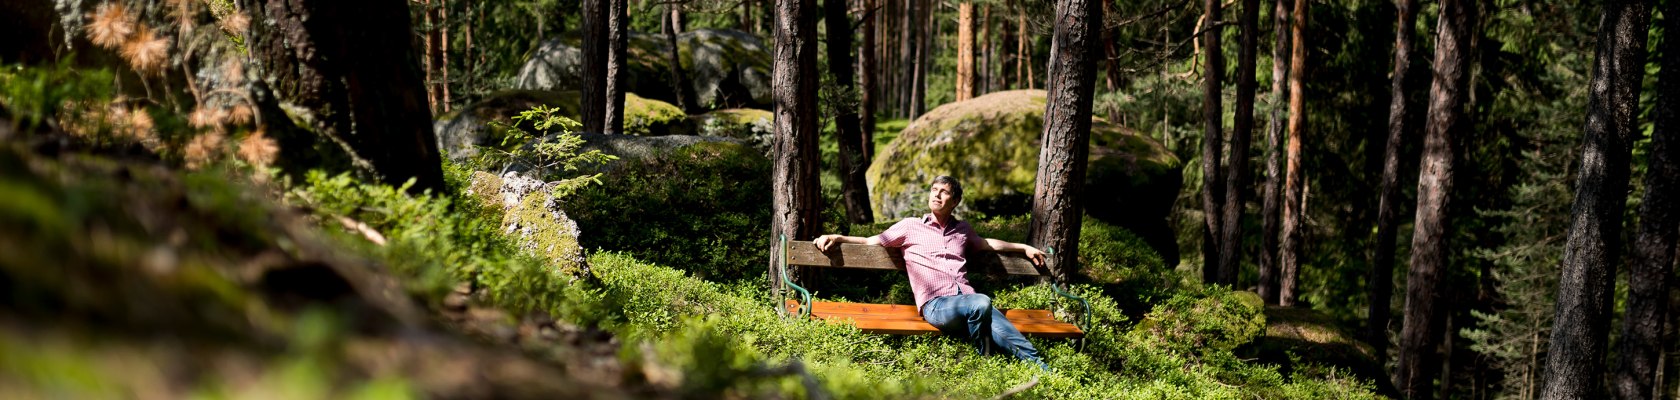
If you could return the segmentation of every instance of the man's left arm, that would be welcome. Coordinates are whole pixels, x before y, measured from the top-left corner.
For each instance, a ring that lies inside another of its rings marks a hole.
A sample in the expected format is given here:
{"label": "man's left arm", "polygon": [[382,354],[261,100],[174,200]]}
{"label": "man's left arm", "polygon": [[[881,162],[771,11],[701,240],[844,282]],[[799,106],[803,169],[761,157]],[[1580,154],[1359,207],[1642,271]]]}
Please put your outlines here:
{"label": "man's left arm", "polygon": [[996,239],[985,238],[975,244],[983,250],[987,250],[999,252],[1017,252],[1024,253],[1027,258],[1037,266],[1045,266],[1045,254],[1036,248],[1026,244],[1010,242]]}

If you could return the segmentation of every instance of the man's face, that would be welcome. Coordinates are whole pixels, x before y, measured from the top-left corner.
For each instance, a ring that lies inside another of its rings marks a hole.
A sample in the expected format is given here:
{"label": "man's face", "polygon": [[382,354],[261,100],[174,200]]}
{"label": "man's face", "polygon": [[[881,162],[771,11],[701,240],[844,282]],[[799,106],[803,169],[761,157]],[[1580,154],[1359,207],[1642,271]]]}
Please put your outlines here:
{"label": "man's face", "polygon": [[959,201],[951,190],[948,184],[942,183],[936,183],[931,186],[928,201],[928,205],[931,211],[937,214],[948,215],[953,212]]}

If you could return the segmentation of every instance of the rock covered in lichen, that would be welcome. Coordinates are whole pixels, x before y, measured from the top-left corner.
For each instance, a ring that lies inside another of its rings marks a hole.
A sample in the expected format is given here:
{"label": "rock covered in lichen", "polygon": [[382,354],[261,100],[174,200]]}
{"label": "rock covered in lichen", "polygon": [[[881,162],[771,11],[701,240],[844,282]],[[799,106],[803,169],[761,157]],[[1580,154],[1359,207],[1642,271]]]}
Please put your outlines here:
{"label": "rock covered in lichen", "polygon": [[[491,121],[510,125],[514,116],[538,106],[554,107],[557,115],[576,121],[579,117],[579,93],[575,91],[507,90],[490,95],[478,102],[459,108],[436,119],[433,126],[440,148],[451,161],[461,162],[471,159],[486,147],[505,148],[519,143],[502,143],[505,136],[503,129],[492,126]],[[624,134],[647,136],[682,135],[693,132],[692,124],[678,108],[662,101],[643,98],[633,93],[626,93],[624,108]]]}
{"label": "rock covered in lichen", "polygon": [[585,261],[578,239],[581,233],[577,224],[561,208],[562,203],[552,193],[556,184],[524,175],[516,171],[511,171],[499,176],[484,172],[474,172],[469,194],[477,197],[486,204],[500,207],[503,211],[501,227],[504,233],[516,238],[519,246],[522,250],[552,262],[558,272],[577,273]]}
{"label": "rock covered in lichen", "polygon": [[[759,38],[749,33],[733,30],[699,29],[678,34],[679,59],[690,80],[696,103],[690,108],[709,109],[732,107],[751,107],[763,108],[771,106],[769,85],[771,68],[769,53]],[[562,37],[545,40],[521,68],[515,82],[515,88],[538,90],[581,90],[582,62],[581,42],[575,37]],[[631,92],[647,94],[663,101],[676,102],[669,74],[669,48],[664,36],[632,32],[627,42],[627,56],[624,68],[625,84]]]}

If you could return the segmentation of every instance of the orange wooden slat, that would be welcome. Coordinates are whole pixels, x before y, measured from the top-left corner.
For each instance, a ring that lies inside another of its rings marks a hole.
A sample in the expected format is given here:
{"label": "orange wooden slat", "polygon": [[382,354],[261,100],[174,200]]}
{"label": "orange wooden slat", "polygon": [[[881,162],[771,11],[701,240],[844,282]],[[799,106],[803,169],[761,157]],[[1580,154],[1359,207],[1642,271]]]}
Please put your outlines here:
{"label": "orange wooden slat", "polygon": [[[835,323],[850,323],[866,333],[891,334],[913,334],[938,333],[938,329],[924,321],[914,307],[907,305],[827,302],[815,302],[812,306],[812,317]],[[1083,336],[1083,332],[1075,325],[1055,320],[1049,310],[1004,310],[1005,315],[1023,334],[1059,338],[1075,338]],[[795,301],[788,300],[786,304],[790,312],[798,313],[799,304]]]}

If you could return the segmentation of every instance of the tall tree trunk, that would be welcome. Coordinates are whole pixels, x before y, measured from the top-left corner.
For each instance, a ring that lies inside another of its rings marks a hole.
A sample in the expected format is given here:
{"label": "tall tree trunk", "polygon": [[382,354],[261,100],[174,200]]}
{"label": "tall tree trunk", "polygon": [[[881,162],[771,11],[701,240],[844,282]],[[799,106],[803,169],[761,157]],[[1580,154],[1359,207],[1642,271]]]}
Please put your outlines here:
{"label": "tall tree trunk", "polygon": [[1036,88],[1033,69],[1032,42],[1031,36],[1028,35],[1028,25],[1024,9],[1018,14],[1019,40],[1019,61],[1018,65],[1025,75],[1026,88],[1031,89]]}
{"label": "tall tree trunk", "polygon": [[[862,154],[861,163],[866,170],[873,157],[873,142],[875,123],[877,81],[877,52],[876,35],[878,13],[874,11],[874,0],[860,0],[865,17],[863,21],[863,29],[862,48],[859,53],[859,85],[861,86],[859,107],[862,142]],[[865,195],[867,200],[867,187]]]}
{"label": "tall tree trunk", "polygon": [[[307,128],[340,146],[367,177],[395,186],[414,178],[413,193],[443,189],[441,158],[431,124],[420,54],[415,54],[408,3],[401,0],[342,2],[319,0],[242,0],[239,7],[251,13],[254,21],[248,43],[255,75],[262,77],[278,101],[312,113]],[[388,46],[360,46],[364,43],[395,43]]]}
{"label": "tall tree trunk", "polygon": [[900,91],[899,97],[900,101],[899,113],[901,117],[913,119],[914,117],[911,105],[914,94],[914,87],[916,73],[917,31],[914,27],[920,22],[916,15],[918,9],[917,4],[921,0],[904,0],[903,16],[900,26],[901,40],[900,67],[904,72],[895,79],[899,80],[898,87]]}
{"label": "tall tree trunk", "polygon": [[434,4],[432,0],[426,0],[421,3],[423,15],[425,38],[424,43],[426,56],[424,65],[425,75],[424,79],[427,87],[428,101],[434,114],[443,112],[444,92],[442,77],[445,55],[443,47],[444,40],[441,31],[442,21],[441,17],[442,7]]}
{"label": "tall tree trunk", "polygon": [[1417,0],[1397,0],[1397,20],[1391,89],[1390,111],[1380,187],[1377,233],[1372,252],[1373,260],[1369,277],[1367,340],[1373,347],[1378,360],[1386,360],[1388,343],[1387,335],[1390,318],[1396,239],[1400,215],[1401,192],[1399,183],[1400,169],[1400,152],[1408,132],[1405,126],[1408,105],[1405,81],[1411,61],[1412,38],[1416,32]]}
{"label": "tall tree trunk", "polygon": [[1205,28],[1202,36],[1204,63],[1204,95],[1203,99],[1204,125],[1201,160],[1203,177],[1202,202],[1204,221],[1202,253],[1203,257],[1203,281],[1208,283],[1229,284],[1219,272],[1219,240],[1223,238],[1221,231],[1224,180],[1220,169],[1223,143],[1222,126],[1223,117],[1222,100],[1222,84],[1224,68],[1223,52],[1221,46],[1222,30],[1219,23],[1222,18],[1221,0],[1203,0]]}
{"label": "tall tree trunk", "polygon": [[1311,0],[1297,0],[1294,5],[1291,27],[1292,43],[1289,83],[1290,88],[1289,113],[1287,128],[1286,166],[1283,199],[1280,253],[1279,304],[1285,306],[1293,306],[1297,295],[1296,291],[1301,243],[1301,229],[1304,200],[1302,153],[1305,113],[1304,105],[1305,43],[1306,11]]}
{"label": "tall tree trunk", "polygon": [[926,111],[926,96],[928,64],[934,59],[932,55],[932,36],[938,32],[931,27],[937,16],[936,4],[931,0],[922,0],[918,6],[920,8],[919,21],[914,29],[918,31],[914,65],[911,101],[909,118],[913,120],[920,117]]}
{"label": "tall tree trunk", "polygon": [[1241,218],[1244,210],[1246,190],[1249,184],[1249,153],[1254,121],[1254,102],[1257,85],[1255,73],[1257,47],[1259,4],[1258,0],[1244,0],[1240,23],[1242,32],[1237,73],[1234,125],[1232,130],[1223,206],[1218,275],[1225,284],[1236,286],[1243,246],[1243,236]]}
{"label": "tall tree trunk", "polygon": [[605,81],[605,107],[603,111],[603,133],[618,134],[623,133],[623,113],[625,94],[628,87],[626,77],[628,73],[626,62],[627,58],[627,45],[629,34],[629,18],[627,12],[627,5],[630,0],[609,0],[610,8],[608,16],[609,34],[609,47],[607,51],[607,65]]}
{"label": "tall tree trunk", "polygon": [[438,29],[440,33],[440,54],[438,67],[440,80],[437,84],[441,90],[441,108],[444,113],[450,111],[451,95],[449,87],[449,78],[448,55],[450,51],[448,8],[449,0],[440,0],[439,21],[441,25]]}
{"label": "tall tree trunk", "polygon": [[1637,122],[1640,86],[1644,70],[1650,4],[1641,0],[1614,0],[1604,4],[1599,27],[1583,147],[1576,184],[1571,226],[1564,249],[1554,321],[1542,392],[1542,398],[1598,398],[1604,395],[1602,385],[1614,289],[1615,263],[1619,262],[1620,233],[1629,177],[1632,138],[1639,128]]}
{"label": "tall tree trunk", "polygon": [[978,64],[976,82],[977,82],[976,95],[984,95],[995,90],[992,80],[994,74],[992,62],[995,54],[994,35],[990,28],[991,24],[991,4],[984,4],[982,8],[980,20],[978,22],[979,30],[978,34],[981,49]]}
{"label": "tall tree trunk", "polygon": [[1088,0],[1059,0],[1054,4],[1057,21],[1052,41],[1044,128],[1033,205],[1033,214],[1029,240],[1035,247],[1055,249],[1048,263],[1059,282],[1068,277],[1068,267],[1077,265],[1078,248],[1082,211],[1082,194],[1087,165],[1095,80],[1095,57],[1101,54],[1098,46],[1103,18],[1100,2]]}
{"label": "tall tree trunk", "polygon": [[1449,264],[1449,216],[1456,158],[1455,130],[1463,117],[1469,66],[1470,23],[1475,5],[1462,0],[1442,0],[1439,13],[1434,64],[1434,78],[1431,86],[1424,146],[1419,176],[1417,206],[1410,267],[1408,274],[1405,310],[1396,378],[1400,390],[1409,398],[1426,398],[1435,394],[1430,388],[1436,376],[1436,350],[1443,336],[1443,314],[1437,306],[1444,297],[1446,269]]}
{"label": "tall tree trunk", "polygon": [[686,113],[691,113],[699,109],[692,84],[681,63],[679,43],[677,37],[682,30],[680,4],[670,2],[667,6],[667,16],[663,23],[667,44],[669,48],[668,59],[668,72],[671,76],[671,82],[677,102],[677,106]]}
{"label": "tall tree trunk", "polygon": [[974,97],[976,83],[974,50],[975,46],[974,27],[974,3],[965,1],[958,4],[957,60],[955,88],[956,86],[955,101],[963,101]]}
{"label": "tall tree trunk", "polygon": [[608,53],[611,33],[608,17],[612,0],[583,0],[581,25],[583,29],[581,91],[579,104],[582,133],[605,133],[605,116],[607,99]]}
{"label": "tall tree trunk", "polygon": [[[772,184],[773,195],[772,232],[777,235],[785,235],[788,240],[808,240],[817,236],[820,225],[817,137],[818,133],[817,93],[818,83],[817,69],[816,9],[814,0],[776,0],[775,40],[773,48],[772,95],[775,103]],[[781,247],[772,236],[769,275],[772,287],[779,293],[783,289],[778,266],[782,256]]]}
{"label": "tall tree trunk", "polygon": [[[868,166],[864,152],[865,142],[856,108],[840,107],[834,119],[839,150],[840,176],[842,183],[842,192],[849,222],[862,224],[873,221],[868,190],[865,180],[865,172]],[[842,88],[841,92],[852,92],[853,83],[851,25],[846,6],[847,0],[825,0],[824,12],[828,39],[826,47],[832,81]]]}
{"label": "tall tree trunk", "polygon": [[1281,272],[1279,264],[1280,239],[1280,207],[1283,178],[1282,174],[1283,142],[1286,113],[1286,102],[1289,97],[1286,83],[1290,75],[1289,70],[1291,46],[1289,23],[1289,14],[1292,7],[1290,0],[1276,0],[1273,15],[1274,38],[1271,99],[1267,139],[1266,170],[1267,179],[1264,185],[1262,204],[1262,251],[1259,263],[1259,293],[1267,304],[1277,304],[1279,300],[1279,276]]}
{"label": "tall tree trunk", "polygon": [[1617,399],[1654,399],[1662,386],[1658,379],[1665,343],[1663,325],[1668,319],[1668,302],[1673,280],[1671,271],[1680,221],[1680,147],[1674,141],[1675,129],[1680,128],[1680,104],[1675,103],[1680,95],[1680,21],[1680,2],[1669,1],[1663,11],[1665,15],[1661,71],[1659,76],[1657,105],[1653,110],[1654,125],[1651,151],[1647,169],[1645,195],[1640,207],[1640,227],[1633,246],[1634,256],[1630,266],[1630,287],[1617,354],[1619,358],[1612,380]]}

